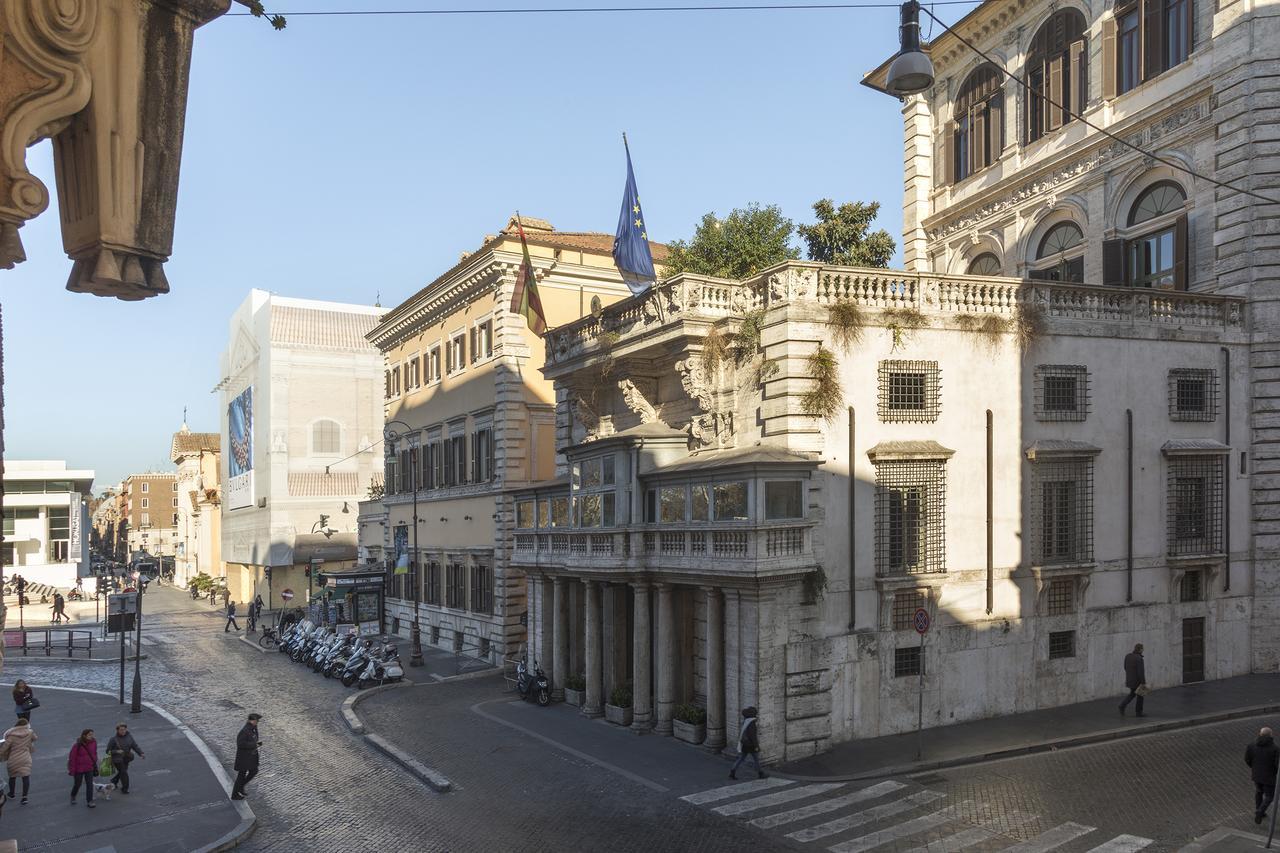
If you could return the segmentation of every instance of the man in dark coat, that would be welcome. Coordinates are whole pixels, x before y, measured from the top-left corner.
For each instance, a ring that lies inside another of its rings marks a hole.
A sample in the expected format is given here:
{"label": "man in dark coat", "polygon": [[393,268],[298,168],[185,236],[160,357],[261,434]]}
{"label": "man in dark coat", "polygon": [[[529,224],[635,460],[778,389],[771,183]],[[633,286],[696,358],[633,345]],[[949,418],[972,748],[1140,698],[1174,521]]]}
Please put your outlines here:
{"label": "man in dark coat", "polygon": [[258,750],[261,744],[257,725],[262,716],[256,713],[250,713],[245,725],[237,735],[234,769],[238,772],[231,796],[233,800],[245,800],[245,786],[256,776],[259,766],[259,757]]}
{"label": "man in dark coat", "polygon": [[234,601],[226,603],[226,615],[227,621],[224,627],[224,633],[228,632],[233,626],[237,632],[240,630],[236,619],[236,606]]}
{"label": "man in dark coat", "polygon": [[1265,817],[1268,808],[1274,799],[1277,772],[1280,767],[1280,749],[1274,742],[1272,730],[1268,727],[1262,727],[1256,741],[1247,747],[1245,755],[1245,762],[1251,769],[1252,779],[1255,785],[1255,824],[1260,824]]}
{"label": "man in dark coat", "polygon": [[1120,714],[1124,716],[1127,705],[1136,698],[1136,716],[1144,717],[1144,697],[1138,693],[1140,687],[1145,688],[1145,664],[1143,656],[1143,645],[1140,643],[1135,645],[1133,652],[1127,654],[1124,660],[1125,686],[1130,691],[1128,696],[1119,705]]}
{"label": "man in dark coat", "polygon": [[740,730],[740,736],[738,745],[739,755],[732,768],[729,775],[730,779],[737,779],[736,772],[749,756],[754,765],[758,778],[765,778],[766,776],[759,763],[759,745],[757,727],[757,719],[758,713],[756,707],[748,707],[741,711],[743,719]]}

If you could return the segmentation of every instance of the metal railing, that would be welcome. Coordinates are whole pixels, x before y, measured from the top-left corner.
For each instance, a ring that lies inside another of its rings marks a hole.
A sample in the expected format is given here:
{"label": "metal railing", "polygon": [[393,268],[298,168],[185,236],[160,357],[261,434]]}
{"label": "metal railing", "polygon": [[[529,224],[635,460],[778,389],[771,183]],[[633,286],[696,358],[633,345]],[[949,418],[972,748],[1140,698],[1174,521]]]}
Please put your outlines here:
{"label": "metal railing", "polygon": [[[24,656],[43,650],[46,657],[51,656],[56,649],[59,653],[65,649],[68,658],[73,657],[76,651],[84,651],[87,657],[92,657],[93,643],[93,631],[85,629],[44,628],[5,629],[4,634],[6,651],[21,649]],[[32,635],[35,635],[36,642],[32,642]],[[64,635],[55,639],[55,634]]]}

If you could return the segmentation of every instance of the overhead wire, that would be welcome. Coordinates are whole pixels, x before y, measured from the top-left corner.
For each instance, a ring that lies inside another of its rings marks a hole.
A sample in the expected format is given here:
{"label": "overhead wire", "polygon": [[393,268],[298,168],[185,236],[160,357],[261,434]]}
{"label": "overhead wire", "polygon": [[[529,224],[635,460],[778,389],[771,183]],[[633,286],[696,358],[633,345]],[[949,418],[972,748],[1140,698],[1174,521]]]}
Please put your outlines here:
{"label": "overhead wire", "polygon": [[[648,6],[547,7],[533,8],[506,8],[502,7],[470,9],[459,8],[429,9],[326,10],[286,11],[275,13],[287,17],[428,15],[486,15],[545,14],[674,12],[783,11],[793,10],[808,11],[871,9],[898,9],[901,2],[853,2],[849,3],[813,3],[791,4],[774,3],[758,4],[715,4]],[[982,0],[933,0],[939,6],[961,5],[975,5]],[[251,11],[229,12],[228,16],[251,16]]]}

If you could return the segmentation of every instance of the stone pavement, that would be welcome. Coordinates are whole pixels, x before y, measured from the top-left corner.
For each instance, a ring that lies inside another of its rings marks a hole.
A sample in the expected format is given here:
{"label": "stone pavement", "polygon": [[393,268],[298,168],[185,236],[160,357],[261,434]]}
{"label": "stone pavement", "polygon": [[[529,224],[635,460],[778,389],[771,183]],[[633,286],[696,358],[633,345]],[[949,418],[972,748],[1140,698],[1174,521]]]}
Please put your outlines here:
{"label": "stone pavement", "polygon": [[[10,800],[0,821],[0,838],[16,838],[20,851],[114,851],[118,853],[152,853],[201,850],[243,835],[252,829],[253,813],[245,804],[229,801],[229,782],[202,742],[174,719],[145,706],[141,714],[130,714],[113,696],[33,685],[42,704],[31,716],[37,736],[28,806]],[[67,754],[83,728],[94,728],[101,757],[118,721],[126,723],[147,757],[132,762],[130,794],[95,795],[96,809],[87,809],[82,791],[75,806],[69,805],[70,778],[66,772]],[[0,686],[6,696],[13,683],[11,678]]]}
{"label": "stone pavement", "polygon": [[924,730],[922,758],[916,761],[917,736],[914,732],[842,743],[825,753],[780,765],[778,774],[805,781],[867,779],[961,765],[986,760],[1128,737],[1264,713],[1280,711],[1280,674],[1256,674],[1155,690],[1145,698],[1145,718],[1134,717],[1132,703],[1127,716],[1120,716],[1116,709],[1122,696]]}

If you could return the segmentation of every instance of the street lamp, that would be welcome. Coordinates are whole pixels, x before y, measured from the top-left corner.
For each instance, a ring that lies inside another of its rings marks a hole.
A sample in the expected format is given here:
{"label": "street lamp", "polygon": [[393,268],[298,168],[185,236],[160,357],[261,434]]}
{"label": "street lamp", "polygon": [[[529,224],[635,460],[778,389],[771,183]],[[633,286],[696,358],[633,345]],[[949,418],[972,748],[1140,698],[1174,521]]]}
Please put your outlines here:
{"label": "street lamp", "polygon": [[919,21],[920,5],[916,0],[909,0],[901,5],[900,42],[900,52],[892,61],[887,71],[886,90],[895,95],[903,96],[917,94],[929,88],[934,83],[934,69],[930,58],[921,50]]}
{"label": "street lamp", "polygon": [[[417,472],[418,468],[416,455],[411,448],[410,480],[413,494],[412,513],[413,537],[413,558],[410,562],[411,570],[411,582],[413,597],[413,617],[411,625],[411,655],[409,665],[414,668],[424,666],[419,619],[419,600],[420,596],[417,569],[419,555],[418,542],[418,491]],[[407,431],[413,430],[406,422],[394,420],[384,424],[384,441],[393,451],[401,436],[391,427],[397,423]]]}

